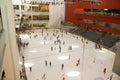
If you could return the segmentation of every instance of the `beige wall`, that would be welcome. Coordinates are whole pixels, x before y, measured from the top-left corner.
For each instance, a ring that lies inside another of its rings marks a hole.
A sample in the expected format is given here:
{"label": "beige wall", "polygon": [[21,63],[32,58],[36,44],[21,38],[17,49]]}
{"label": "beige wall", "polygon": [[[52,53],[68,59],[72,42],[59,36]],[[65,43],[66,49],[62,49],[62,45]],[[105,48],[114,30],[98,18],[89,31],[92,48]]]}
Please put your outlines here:
{"label": "beige wall", "polygon": [[6,75],[5,80],[15,80],[14,77],[15,79],[14,74],[13,69],[14,71],[13,67],[14,69],[12,59],[9,47],[7,46],[6,45],[5,53],[4,62],[3,69],[5,72],[5,77]]}
{"label": "beige wall", "polygon": [[7,44],[6,49],[4,54],[5,54],[3,66],[4,71],[5,69],[6,77],[7,79],[5,80],[20,80],[19,73],[19,54],[18,49],[16,43],[15,35],[14,22],[14,16],[13,11],[12,0],[0,0],[0,4],[2,13],[3,26],[5,35],[6,46]]}

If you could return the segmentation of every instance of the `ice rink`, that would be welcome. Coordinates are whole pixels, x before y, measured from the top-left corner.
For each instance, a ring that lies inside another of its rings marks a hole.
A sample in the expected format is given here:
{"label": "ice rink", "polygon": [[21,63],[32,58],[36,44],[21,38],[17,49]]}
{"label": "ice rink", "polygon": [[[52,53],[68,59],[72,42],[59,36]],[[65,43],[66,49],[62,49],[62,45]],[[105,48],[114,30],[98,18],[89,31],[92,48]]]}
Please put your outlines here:
{"label": "ice rink", "polygon": [[[29,45],[24,47],[22,50],[25,58],[25,64],[28,80],[110,80],[110,76],[113,75],[112,78],[112,80],[120,80],[120,77],[113,73],[112,71],[112,67],[114,62],[115,54],[103,48],[102,50],[98,49],[95,48],[95,43],[94,43],[83,38],[79,36],[73,34],[67,33],[64,31],[49,29],[51,30],[39,30],[26,35],[24,34],[21,36],[22,40],[22,42],[29,42]],[[107,69],[106,70],[106,71],[103,70]],[[31,66],[31,71],[30,69]],[[62,65],[63,63],[63,67]]]}

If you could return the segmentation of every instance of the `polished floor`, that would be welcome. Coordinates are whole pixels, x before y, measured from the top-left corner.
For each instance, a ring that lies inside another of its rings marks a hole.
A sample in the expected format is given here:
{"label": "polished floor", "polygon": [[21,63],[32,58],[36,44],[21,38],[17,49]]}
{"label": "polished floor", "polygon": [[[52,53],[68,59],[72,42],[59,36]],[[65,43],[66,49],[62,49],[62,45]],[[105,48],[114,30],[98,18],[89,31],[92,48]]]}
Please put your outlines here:
{"label": "polished floor", "polygon": [[[28,43],[30,44],[23,49],[23,54],[25,57],[25,63],[28,80],[110,80],[110,76],[113,75],[112,78],[112,80],[120,80],[120,77],[115,74],[112,72],[112,68],[115,56],[115,54],[104,49],[100,50],[95,48],[95,44],[92,42],[72,34],[68,33],[67,33],[64,31],[49,29],[51,30],[38,30],[29,34],[21,34],[22,42]],[[57,42],[58,39],[58,44]],[[31,70],[30,68],[31,66]]]}

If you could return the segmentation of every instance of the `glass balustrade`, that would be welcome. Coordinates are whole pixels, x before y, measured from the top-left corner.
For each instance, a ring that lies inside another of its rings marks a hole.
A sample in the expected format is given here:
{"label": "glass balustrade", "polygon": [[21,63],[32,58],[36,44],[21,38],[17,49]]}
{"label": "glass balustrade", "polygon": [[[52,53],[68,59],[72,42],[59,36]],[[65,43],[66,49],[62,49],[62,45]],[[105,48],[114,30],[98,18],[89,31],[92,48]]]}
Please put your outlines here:
{"label": "glass balustrade", "polygon": [[120,14],[116,13],[112,13],[104,12],[84,12],[84,14],[89,14],[96,15],[100,15],[113,16],[120,16]]}
{"label": "glass balustrade", "polygon": [[81,21],[83,22],[96,25],[107,27],[118,29],[120,30],[120,26],[119,28],[120,24],[116,24],[104,22],[92,20],[84,19],[82,20]]}

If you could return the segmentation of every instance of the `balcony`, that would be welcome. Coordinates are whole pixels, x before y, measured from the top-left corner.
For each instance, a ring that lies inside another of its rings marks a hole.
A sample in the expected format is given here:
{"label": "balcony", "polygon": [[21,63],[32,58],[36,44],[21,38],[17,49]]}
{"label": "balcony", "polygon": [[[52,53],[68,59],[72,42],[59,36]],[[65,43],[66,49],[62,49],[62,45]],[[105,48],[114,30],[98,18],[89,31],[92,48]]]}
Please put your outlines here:
{"label": "balcony", "polygon": [[44,23],[48,23],[49,20],[32,20],[28,21],[28,23],[35,24],[39,24],[39,23],[43,24]]}
{"label": "balcony", "polygon": [[15,14],[19,14],[28,15],[32,15],[30,14],[35,15],[49,15],[49,12],[47,11],[38,11],[40,12],[36,11],[38,12],[33,11],[29,11],[21,10],[23,11],[17,10],[15,10]]}
{"label": "balcony", "polygon": [[[48,23],[49,20],[29,20],[27,21],[27,20],[22,23],[28,23],[35,24],[39,23],[37,24],[42,23],[40,24],[44,23]],[[16,20],[15,22],[16,24],[20,24],[20,20]]]}
{"label": "balcony", "polygon": [[111,16],[119,16],[120,18],[120,14],[116,13],[112,13],[104,12],[85,12],[82,14],[89,14],[94,15],[98,15]]}
{"label": "balcony", "polygon": [[105,22],[98,21],[86,19],[82,19],[81,21],[87,23],[97,25],[107,27],[116,29],[120,30],[120,26],[119,28],[120,24],[107,23]]}

